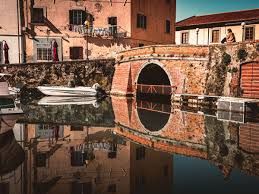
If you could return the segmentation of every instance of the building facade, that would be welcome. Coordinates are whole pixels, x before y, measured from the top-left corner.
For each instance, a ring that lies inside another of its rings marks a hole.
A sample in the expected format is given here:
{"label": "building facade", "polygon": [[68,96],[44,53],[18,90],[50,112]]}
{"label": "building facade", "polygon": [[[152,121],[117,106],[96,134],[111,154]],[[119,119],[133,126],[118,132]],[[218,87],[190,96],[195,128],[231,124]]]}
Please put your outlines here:
{"label": "building facade", "polygon": [[0,3],[0,64],[1,64],[5,63],[5,59],[4,48],[5,44],[7,44],[9,48],[8,51],[8,55],[7,53],[9,63],[20,63],[22,59],[23,53],[21,30],[20,9],[21,7],[18,0],[1,0]]}
{"label": "building facade", "polygon": [[183,20],[176,23],[176,32],[175,41],[177,45],[184,44],[199,45],[220,44],[222,39],[226,37],[227,31],[230,28],[235,35],[236,42],[246,42],[255,41],[259,40],[259,9],[252,10],[238,11],[235,12],[221,13],[209,15],[197,16],[193,16],[189,18]]}
{"label": "building facade", "polygon": [[133,47],[155,44],[168,44],[174,42],[175,16],[176,0],[141,0],[123,1],[119,0],[103,1],[63,0],[47,1],[49,0],[37,0],[33,1],[25,0],[23,6],[24,18],[23,16],[24,25],[23,30],[26,41],[25,45],[26,49],[26,62],[52,61],[54,57],[57,60],[73,60],[102,57],[114,57],[116,52]]}
{"label": "building facade", "polygon": [[[15,138],[20,141],[20,145],[13,139],[15,145],[24,149],[27,156],[19,167],[7,174],[1,175],[0,182],[0,188],[1,194],[27,194],[46,193],[50,194],[61,193],[67,194],[118,193],[123,194],[136,193],[141,190],[152,194],[161,191],[166,194],[171,193],[171,185],[173,178],[173,158],[170,154],[158,152],[144,147],[124,139],[112,133],[113,128],[93,127],[78,125],[77,126],[65,125],[60,126],[53,124],[17,124],[14,130]],[[53,128],[58,129],[59,136],[57,141],[53,135]],[[154,185],[154,181],[160,183],[159,186]],[[30,146],[27,150],[26,145]]]}

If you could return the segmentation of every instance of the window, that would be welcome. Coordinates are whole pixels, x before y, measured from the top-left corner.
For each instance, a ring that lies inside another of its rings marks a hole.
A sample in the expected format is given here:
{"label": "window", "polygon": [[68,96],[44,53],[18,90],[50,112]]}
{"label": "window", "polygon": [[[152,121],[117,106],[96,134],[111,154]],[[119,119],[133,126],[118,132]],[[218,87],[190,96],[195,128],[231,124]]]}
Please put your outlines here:
{"label": "window", "polygon": [[85,161],[89,158],[87,158],[87,153],[85,152],[80,151],[82,150],[76,151],[72,149],[71,156],[71,166],[80,167],[78,166],[83,166],[85,165]]}
{"label": "window", "polygon": [[83,47],[70,47],[70,59],[83,59]]}
{"label": "window", "polygon": [[171,27],[170,20],[166,20],[166,33],[170,33],[171,31]]}
{"label": "window", "polygon": [[73,25],[83,25],[86,20],[86,12],[82,10],[69,10],[69,23]]}
{"label": "window", "polygon": [[4,63],[3,62],[3,42],[0,41],[0,64]]}
{"label": "window", "polygon": [[188,44],[189,42],[189,32],[183,32],[181,35],[181,43],[184,44]]}
{"label": "window", "polygon": [[51,43],[41,43],[36,45],[37,47],[37,61],[51,61],[52,59],[52,54]]}
{"label": "window", "polygon": [[9,183],[0,183],[0,193],[3,194],[9,194],[9,186],[10,188]]}
{"label": "window", "polygon": [[44,12],[43,8],[33,8],[32,13],[32,23],[44,23]]}
{"label": "window", "polygon": [[219,43],[220,39],[220,31],[218,30],[212,30],[212,43]]}
{"label": "window", "polygon": [[253,26],[248,26],[250,27],[245,27],[245,41],[253,41],[254,39],[255,30]]}
{"label": "window", "polygon": [[117,189],[116,188],[116,184],[110,184],[109,186],[108,184],[107,192],[111,193],[115,193]]}
{"label": "window", "polygon": [[135,188],[137,193],[141,193],[141,190],[142,192],[146,184],[146,177],[142,176],[136,176],[135,179]]}
{"label": "window", "polygon": [[93,189],[92,187],[92,183],[90,182],[82,183],[78,181],[79,182],[72,182],[71,191],[70,193],[73,194],[91,194]]}
{"label": "window", "polygon": [[108,17],[109,30],[110,34],[111,36],[112,34],[112,36],[117,34],[117,17]]}
{"label": "window", "polygon": [[84,130],[84,126],[80,125],[72,125],[70,130],[73,131],[83,131]]}
{"label": "window", "polygon": [[147,17],[145,15],[141,14],[137,14],[137,28],[141,28],[146,29],[147,25]]}
{"label": "window", "polygon": [[44,153],[38,152],[40,153],[36,153],[36,166],[39,167],[46,167],[47,154],[45,153]]}
{"label": "window", "polygon": [[141,146],[143,147],[136,148],[136,160],[141,160],[145,159],[145,147]]}

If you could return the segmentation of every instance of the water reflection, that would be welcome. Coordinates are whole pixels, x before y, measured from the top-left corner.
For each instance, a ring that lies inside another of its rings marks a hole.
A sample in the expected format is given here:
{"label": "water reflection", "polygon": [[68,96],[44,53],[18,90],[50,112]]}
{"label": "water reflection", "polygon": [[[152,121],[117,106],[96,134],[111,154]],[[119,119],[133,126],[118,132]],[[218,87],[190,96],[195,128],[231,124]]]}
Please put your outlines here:
{"label": "water reflection", "polygon": [[140,121],[146,129],[152,132],[158,131],[164,128],[168,122],[170,116],[171,110],[171,106],[167,104],[158,103],[146,101],[139,100],[138,102],[137,100],[137,108],[138,116]]}
{"label": "water reflection", "polygon": [[18,144],[14,136],[13,129],[15,123],[18,118],[17,116],[13,115],[0,115],[0,176],[1,176],[10,172],[14,170],[23,162],[25,157],[25,153],[21,146]]}
{"label": "water reflection", "polygon": [[[259,180],[259,153],[258,140],[259,125],[255,120],[247,122],[247,119],[225,119],[218,113],[214,111],[202,111],[196,108],[172,106],[158,102],[137,101],[132,98],[114,97],[100,103],[99,108],[91,105],[77,105],[39,106],[35,103],[24,106],[25,115],[13,128],[15,119],[9,119],[13,124],[7,125],[1,121],[1,133],[0,146],[1,159],[0,194],[54,194],[65,193],[69,194],[110,193],[130,193],[134,194],[143,193],[227,193],[257,193]],[[6,156],[7,160],[2,160],[2,156]]]}

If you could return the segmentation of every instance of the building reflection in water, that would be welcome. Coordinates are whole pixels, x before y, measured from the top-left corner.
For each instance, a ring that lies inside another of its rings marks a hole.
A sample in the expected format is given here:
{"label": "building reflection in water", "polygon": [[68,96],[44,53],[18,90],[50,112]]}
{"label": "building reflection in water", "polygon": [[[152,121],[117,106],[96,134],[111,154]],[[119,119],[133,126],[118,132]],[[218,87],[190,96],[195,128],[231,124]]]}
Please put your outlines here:
{"label": "building reflection in water", "polygon": [[[258,147],[259,138],[258,134],[259,130],[259,124],[257,121],[245,118],[246,115],[238,113],[232,113],[232,117],[222,118],[220,113],[209,111],[202,111],[197,107],[174,107],[168,108],[167,104],[142,101],[137,101],[133,98],[123,98],[113,97],[112,100],[116,126],[114,130],[117,134],[134,142],[139,143],[153,149],[172,154],[178,154],[190,157],[194,157],[210,161],[213,165],[217,167],[226,180],[230,176],[233,169],[238,169],[248,175],[254,175],[259,176],[259,145]],[[155,121],[159,121],[155,130],[145,123],[152,123]],[[232,121],[228,118],[234,118]]]}
{"label": "building reflection in water", "polygon": [[[259,151],[258,140],[259,125],[256,119],[248,119],[242,114],[224,118],[221,113],[202,111],[196,108],[174,107],[167,104],[144,101],[137,101],[132,98],[126,98],[112,97],[112,103],[105,102],[95,109],[83,106],[47,107],[39,107],[27,106],[25,118],[19,120],[20,124],[14,126],[16,118],[5,118],[5,122],[1,122],[0,151],[1,149],[0,194],[60,194],[119,193],[123,194],[154,193],[170,194],[175,187],[180,194],[184,187],[177,187],[177,180],[180,180],[179,169],[183,170],[182,174],[189,174],[197,187],[203,184],[198,175],[193,175],[190,169],[186,172],[184,164],[187,161],[192,161],[190,165],[194,165],[198,162],[193,158],[201,159],[218,171],[209,171],[217,176],[219,171],[223,181],[229,180],[235,169],[242,173],[240,180],[242,182],[252,175],[259,176]],[[240,189],[243,184],[232,186]],[[206,177],[208,172],[200,170],[200,174],[205,173]],[[232,120],[228,118],[242,118],[239,120]],[[226,186],[224,181],[221,187]],[[183,179],[192,183],[189,179]],[[211,184],[217,184],[213,180]]]}
{"label": "building reflection in water", "polygon": [[[11,166],[8,164],[3,164],[7,168],[13,168],[1,174],[0,187],[1,194],[56,194],[60,193],[64,194],[115,193],[136,193],[143,192],[156,193],[160,191],[164,193],[170,193],[172,177],[172,156],[168,154],[154,151],[126,140],[114,134],[112,128],[82,126],[80,125],[65,125],[61,126],[50,124],[16,124],[14,131],[17,141],[12,134],[12,140],[24,153],[23,161],[22,165]],[[154,182],[159,183],[161,186],[154,185]],[[16,153],[9,149],[9,153]],[[3,160],[8,159],[5,156]],[[7,141],[6,144],[11,144]],[[12,130],[9,131],[13,134]]]}

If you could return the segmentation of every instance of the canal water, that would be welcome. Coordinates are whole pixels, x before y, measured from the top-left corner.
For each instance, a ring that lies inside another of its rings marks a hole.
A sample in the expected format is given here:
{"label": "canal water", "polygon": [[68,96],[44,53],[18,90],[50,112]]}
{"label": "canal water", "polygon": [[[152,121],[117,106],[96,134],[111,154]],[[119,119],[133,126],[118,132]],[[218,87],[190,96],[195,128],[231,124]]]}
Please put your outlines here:
{"label": "canal water", "polygon": [[223,194],[259,194],[259,124],[255,115],[246,115],[237,113],[219,112],[200,108],[195,106],[187,107],[163,101],[155,102],[130,98],[113,97],[102,100],[74,98],[72,103],[67,99],[60,99],[46,98],[41,101],[36,100],[20,105],[25,114],[21,116],[15,115],[1,116],[0,153],[0,194],[100,194],[104,193],[133,194]]}

